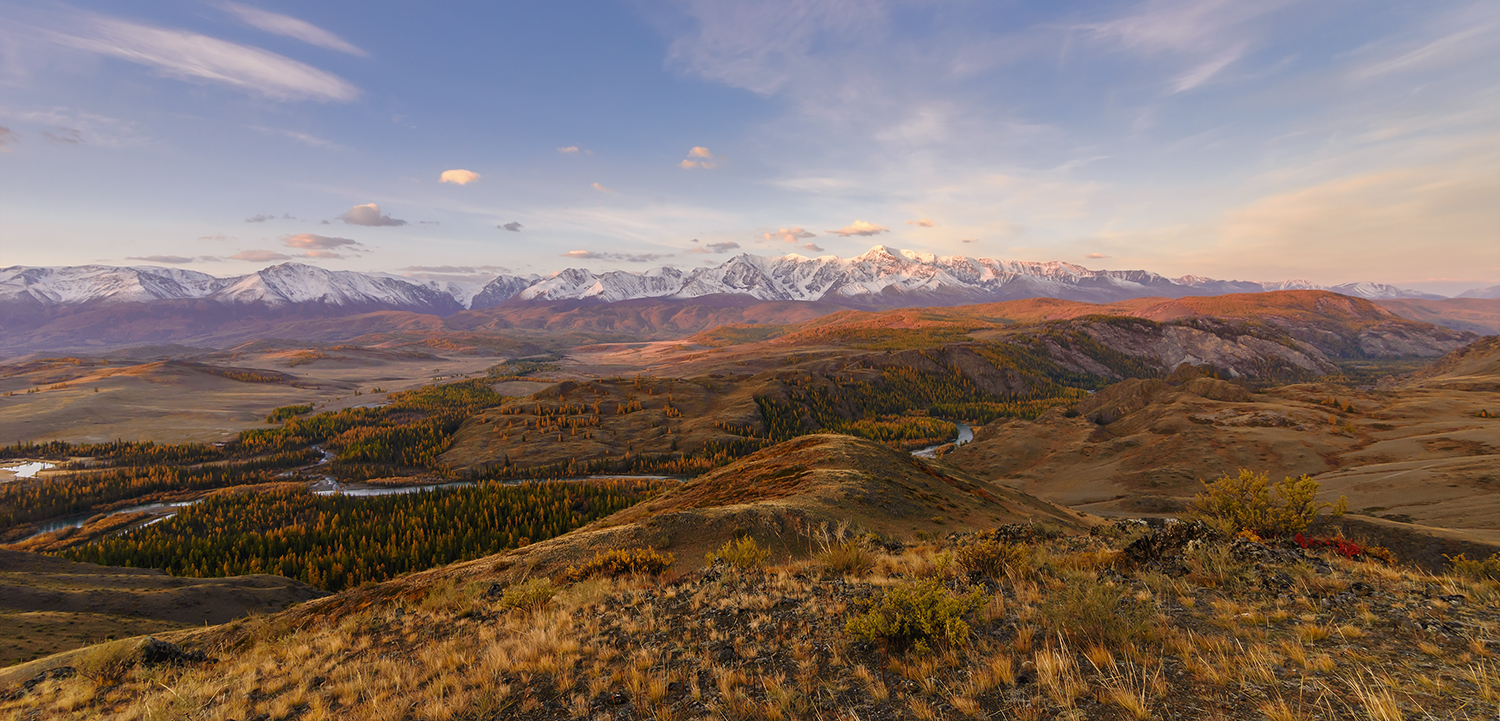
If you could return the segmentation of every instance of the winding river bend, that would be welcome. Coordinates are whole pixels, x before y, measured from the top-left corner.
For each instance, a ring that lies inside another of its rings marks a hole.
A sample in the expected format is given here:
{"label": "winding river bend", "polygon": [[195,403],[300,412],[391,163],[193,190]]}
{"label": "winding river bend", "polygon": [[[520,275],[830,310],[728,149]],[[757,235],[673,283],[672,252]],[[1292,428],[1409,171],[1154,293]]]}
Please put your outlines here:
{"label": "winding river bend", "polygon": [[[473,486],[474,482],[467,481],[405,486],[380,486],[358,483],[340,483],[329,475],[309,482],[309,490],[318,495],[341,495],[355,497],[374,497],[454,489]],[[110,516],[129,513],[150,513],[152,518],[121,532],[126,532],[162,521],[175,516],[179,509],[199,503],[200,499],[186,501],[148,504],[129,507],[107,512],[103,515]],[[912,451],[912,456],[934,458],[938,449],[951,444],[957,446],[971,442],[975,436],[969,424],[955,422],[958,434],[954,441],[934,445]],[[39,526],[37,531],[26,539],[65,529],[82,527],[88,520],[101,514],[88,514],[53,520]],[[669,478],[668,476],[640,476],[605,475],[560,479],[526,479],[503,482],[506,486],[534,482],[583,482],[619,478],[658,480]],[[319,448],[325,455],[321,465],[329,460],[332,454]]]}
{"label": "winding river bend", "polygon": [[[955,422],[958,431],[956,440],[952,441],[951,444],[957,446],[963,445],[972,441],[974,437],[972,429],[969,425],[961,422]],[[950,444],[948,443],[943,443],[911,451],[913,456],[928,458],[936,457],[936,450]]]}

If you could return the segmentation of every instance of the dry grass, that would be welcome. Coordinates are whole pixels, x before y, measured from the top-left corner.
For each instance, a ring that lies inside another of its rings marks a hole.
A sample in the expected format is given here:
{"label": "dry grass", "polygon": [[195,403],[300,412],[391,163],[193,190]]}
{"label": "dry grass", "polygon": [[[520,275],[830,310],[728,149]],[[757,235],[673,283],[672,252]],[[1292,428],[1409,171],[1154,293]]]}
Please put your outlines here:
{"label": "dry grass", "polygon": [[[472,579],[430,582],[387,601],[345,605],[337,615],[274,616],[242,621],[182,641],[205,650],[219,662],[146,668],[134,663],[128,643],[97,647],[75,663],[90,675],[42,679],[26,694],[0,701],[0,717],[163,719],[190,718],[402,719],[408,720],[613,718],[626,709],[636,719],[764,718],[768,719],[1025,718],[1230,718],[1315,719],[1495,718],[1500,709],[1500,674],[1489,650],[1500,624],[1495,608],[1473,604],[1431,607],[1422,595],[1430,577],[1361,564],[1342,564],[1317,585],[1330,589],[1361,580],[1381,590],[1367,602],[1325,605],[1301,595],[1281,596],[1207,574],[1171,578],[1149,572],[1100,579],[1112,549],[1097,539],[1063,538],[1038,551],[1036,573],[1007,574],[955,613],[968,628],[921,653],[863,643],[845,632],[845,623],[891,591],[919,579],[958,598],[967,587],[952,548],[938,541],[893,556],[869,549],[881,571],[866,577],[826,573],[820,561],[688,575],[667,581],[647,576],[597,576],[562,587],[544,577],[512,584],[496,599],[475,591],[487,585]],[[1450,621],[1472,631],[1464,638],[1413,631],[1412,618]],[[1139,609],[1143,633],[1115,633],[1122,607]],[[1079,605],[1098,619],[1061,613],[1063,602]]]}

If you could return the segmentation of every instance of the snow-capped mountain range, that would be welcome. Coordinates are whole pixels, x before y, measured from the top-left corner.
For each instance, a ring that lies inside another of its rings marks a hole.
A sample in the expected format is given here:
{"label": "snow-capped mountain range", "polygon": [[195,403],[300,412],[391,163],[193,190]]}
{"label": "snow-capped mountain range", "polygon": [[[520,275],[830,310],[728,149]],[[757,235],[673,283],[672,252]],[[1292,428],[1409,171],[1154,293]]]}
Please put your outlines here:
{"label": "snow-capped mountain range", "polygon": [[330,311],[404,310],[446,315],[468,308],[483,309],[509,301],[591,300],[609,302],[647,298],[684,299],[718,294],[747,296],[761,300],[825,301],[854,306],[903,306],[944,305],[1042,297],[1103,303],[1137,297],[1174,297],[1298,289],[1323,289],[1369,299],[1442,297],[1375,283],[1351,283],[1327,288],[1298,280],[1280,282],[1228,281],[1195,276],[1169,278],[1146,271],[1098,271],[1063,262],[1006,261],[958,256],[942,256],[878,246],[855,258],[737,255],[716,266],[684,270],[667,266],[642,272],[567,269],[547,277],[501,275],[482,286],[419,280],[386,274],[331,270],[288,262],[242,276],[222,278],[195,271],[149,266],[12,267],[0,269],[0,303],[12,311],[62,306],[200,300],[231,306],[292,307],[318,306]]}

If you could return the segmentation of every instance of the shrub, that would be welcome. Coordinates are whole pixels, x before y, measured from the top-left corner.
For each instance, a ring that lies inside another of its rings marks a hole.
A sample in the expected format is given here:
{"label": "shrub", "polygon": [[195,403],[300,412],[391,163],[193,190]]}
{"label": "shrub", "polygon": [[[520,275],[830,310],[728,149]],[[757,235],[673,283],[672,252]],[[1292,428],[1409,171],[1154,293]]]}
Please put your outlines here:
{"label": "shrub", "polygon": [[971,578],[982,578],[997,579],[1025,568],[1029,563],[1031,554],[1028,547],[1004,543],[993,539],[983,539],[956,549],[956,559],[959,570],[966,574]]}
{"label": "shrub", "polygon": [[563,575],[568,581],[574,582],[598,575],[612,576],[642,574],[657,575],[664,571],[674,560],[672,554],[661,554],[650,548],[634,548],[632,549],[615,549],[605,552],[598,552],[592,559],[580,566],[570,566]]}
{"label": "shrub", "polygon": [[74,666],[78,674],[101,686],[113,685],[119,682],[136,663],[136,648],[142,642],[138,639],[128,639],[95,645],[84,650],[75,659]]}
{"label": "shrub", "polygon": [[975,612],[986,603],[987,597],[979,588],[962,595],[955,594],[934,579],[924,579],[891,588],[864,613],[850,618],[846,623],[845,632],[857,638],[882,643],[897,650],[912,650],[925,654],[935,643],[958,644],[967,637],[970,629],[965,617]]}
{"label": "shrub", "polygon": [[463,613],[472,611],[476,603],[478,592],[477,586],[471,584],[466,586],[453,579],[446,579],[431,586],[419,604],[421,609],[434,612],[441,611]]}
{"label": "shrub", "polygon": [[314,409],[314,404],[305,404],[291,405],[274,408],[266,418],[266,423],[275,423],[308,413]]}
{"label": "shrub", "polygon": [[559,589],[550,578],[541,577],[527,580],[518,584],[506,588],[501,597],[500,604],[506,608],[516,608],[526,610],[532,610],[542,607],[554,597]]}
{"label": "shrub", "polygon": [[1477,580],[1485,580],[1500,581],[1500,551],[1483,560],[1477,559],[1473,560],[1467,559],[1465,554],[1447,557],[1450,563],[1451,572],[1456,575]]}
{"label": "shrub", "polygon": [[816,555],[817,560],[835,572],[846,575],[862,576],[867,573],[873,568],[875,561],[874,555],[859,542],[850,540],[827,547]]}
{"label": "shrub", "polygon": [[1194,500],[1194,516],[1232,526],[1230,533],[1249,529],[1261,537],[1270,538],[1291,536],[1304,530],[1327,508],[1332,508],[1334,517],[1341,515],[1347,508],[1347,500],[1341,496],[1338,504],[1318,503],[1314,500],[1320,484],[1305,475],[1296,479],[1289,477],[1273,485],[1267,475],[1242,469],[1237,477],[1226,475],[1206,484],[1206,492],[1197,495]]}
{"label": "shrub", "polygon": [[1069,637],[1078,643],[1092,643],[1107,647],[1117,647],[1149,636],[1152,624],[1153,609],[1125,593],[1124,589],[1109,583],[1100,583],[1091,576],[1078,575],[1067,580],[1063,588],[1049,594],[1041,609],[1042,617],[1049,630]]}
{"label": "shrub", "polygon": [[717,560],[721,560],[742,569],[760,566],[771,554],[770,549],[760,547],[752,537],[744,536],[737,541],[727,541],[716,551],[711,552],[706,555],[706,560],[710,565]]}

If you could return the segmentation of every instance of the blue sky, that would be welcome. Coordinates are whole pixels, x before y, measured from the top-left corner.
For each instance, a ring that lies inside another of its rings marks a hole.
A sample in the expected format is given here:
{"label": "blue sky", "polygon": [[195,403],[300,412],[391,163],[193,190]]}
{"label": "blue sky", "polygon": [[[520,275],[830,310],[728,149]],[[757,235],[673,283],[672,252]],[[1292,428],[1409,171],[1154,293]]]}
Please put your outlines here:
{"label": "blue sky", "polygon": [[1500,282],[1500,3],[1359,0],[1139,2],[688,2],[444,3],[0,2],[0,265],[170,264],[229,276],[290,259],[331,267],[453,277],[554,271],[567,266],[632,269],[720,262],[735,252],[855,255],[878,243],[924,251],[1252,280],[1377,281],[1447,293]]}

